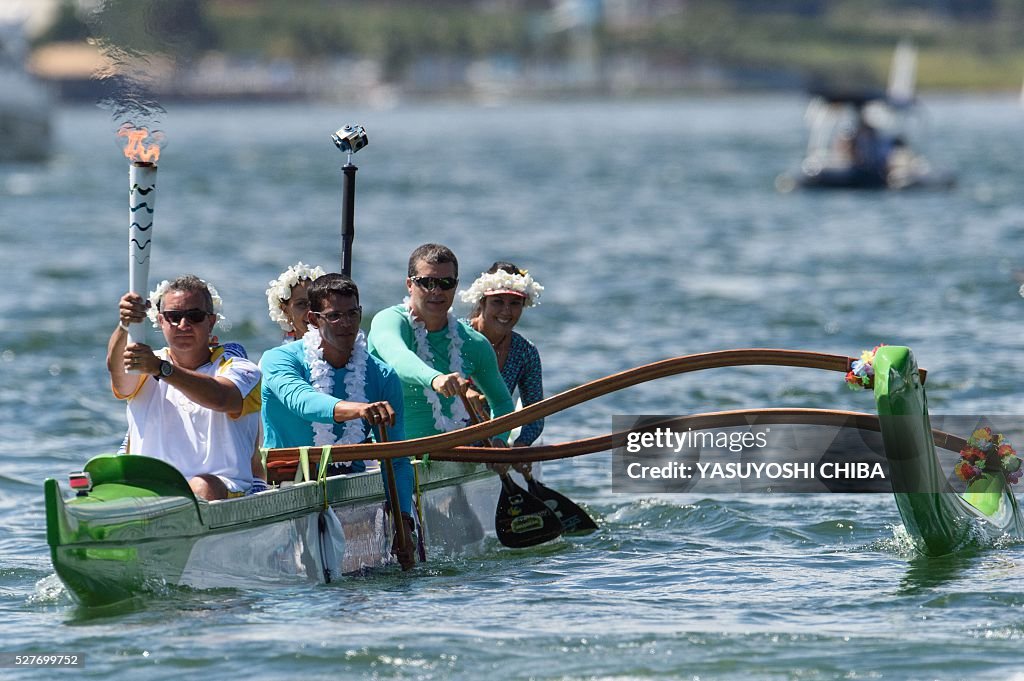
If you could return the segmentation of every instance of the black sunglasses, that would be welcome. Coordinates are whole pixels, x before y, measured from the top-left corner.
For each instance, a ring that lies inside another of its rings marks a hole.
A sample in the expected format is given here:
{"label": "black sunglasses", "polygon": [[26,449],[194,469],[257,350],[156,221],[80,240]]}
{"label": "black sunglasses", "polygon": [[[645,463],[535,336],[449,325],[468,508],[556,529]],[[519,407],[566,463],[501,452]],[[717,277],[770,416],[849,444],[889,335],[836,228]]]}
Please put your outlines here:
{"label": "black sunglasses", "polygon": [[187,319],[192,324],[198,324],[205,320],[211,313],[204,310],[194,308],[187,310],[162,310],[161,314],[167,322],[173,326],[178,326],[183,319]]}
{"label": "black sunglasses", "polygon": [[430,291],[439,288],[445,291],[450,290],[456,287],[459,279],[451,277],[411,276],[410,278],[415,284],[424,289]]}

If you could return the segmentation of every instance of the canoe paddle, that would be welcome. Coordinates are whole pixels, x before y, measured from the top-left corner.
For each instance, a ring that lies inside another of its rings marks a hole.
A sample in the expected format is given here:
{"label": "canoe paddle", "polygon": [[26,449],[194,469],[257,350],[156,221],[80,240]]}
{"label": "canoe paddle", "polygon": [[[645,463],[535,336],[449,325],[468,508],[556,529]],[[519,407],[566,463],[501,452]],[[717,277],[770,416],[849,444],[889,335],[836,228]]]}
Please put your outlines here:
{"label": "canoe paddle", "polygon": [[[498,539],[504,545],[511,548],[522,548],[537,545],[557,538],[563,531],[562,523],[549,506],[532,494],[515,483],[506,471],[498,473],[502,486],[495,512],[495,528]],[[473,424],[479,423],[481,419],[465,395],[460,396]]]}
{"label": "canoe paddle", "polygon": [[[586,511],[570,499],[533,478],[531,470],[528,466],[522,474],[528,485],[528,490],[552,509],[562,522],[564,529],[564,534],[587,534],[600,528]],[[522,403],[518,400],[516,410],[522,409]],[[513,434],[519,429],[513,429]]]}
{"label": "canoe paddle", "polygon": [[[404,572],[410,569],[415,565],[415,559],[408,531],[400,505],[394,469],[393,461],[389,458],[384,460],[384,464],[387,475],[387,484],[391,505],[391,510],[394,521],[395,533],[395,542],[397,546],[397,558]],[[388,442],[385,424],[379,424],[380,442]]]}
{"label": "canoe paddle", "polygon": [[587,534],[600,528],[588,513],[577,504],[562,494],[548,487],[534,478],[531,471],[527,468],[523,474],[528,486],[528,491],[547,505],[552,510],[562,523],[565,534]]}

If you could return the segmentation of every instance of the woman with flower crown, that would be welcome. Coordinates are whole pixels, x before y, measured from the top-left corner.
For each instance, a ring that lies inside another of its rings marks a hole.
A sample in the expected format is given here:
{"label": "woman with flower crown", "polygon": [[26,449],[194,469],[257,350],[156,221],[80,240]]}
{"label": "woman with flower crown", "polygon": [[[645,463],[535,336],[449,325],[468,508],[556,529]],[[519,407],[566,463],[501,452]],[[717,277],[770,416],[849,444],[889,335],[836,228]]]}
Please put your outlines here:
{"label": "woman with flower crown", "polygon": [[285,334],[285,342],[289,342],[303,337],[307,330],[307,313],[309,309],[308,288],[311,282],[326,273],[320,266],[312,267],[300,262],[290,266],[276,279],[269,282],[269,287],[266,291],[270,319],[279,325]]}
{"label": "woman with flower crown", "polygon": [[[461,301],[475,305],[470,315],[470,325],[487,338],[494,350],[502,377],[511,394],[518,388],[523,407],[543,400],[542,366],[538,351],[530,341],[513,330],[520,318],[524,308],[537,305],[544,288],[526,271],[509,262],[498,261],[479,276],[467,290],[460,292]],[[529,446],[541,435],[544,424],[543,417],[523,427],[513,446]]]}
{"label": "woman with flower crown", "polygon": [[[442,244],[422,244],[409,257],[406,285],[409,295],[405,303],[381,310],[373,319],[368,339],[370,351],[394,368],[402,381],[405,409],[405,430],[408,437],[424,437],[465,427],[470,421],[460,397],[471,380],[484,395],[495,417],[510,413],[514,407],[511,397],[498,369],[494,353],[488,340],[466,323],[457,320],[451,311],[458,282],[458,262],[453,252]],[[506,444],[507,433],[496,439]]]}

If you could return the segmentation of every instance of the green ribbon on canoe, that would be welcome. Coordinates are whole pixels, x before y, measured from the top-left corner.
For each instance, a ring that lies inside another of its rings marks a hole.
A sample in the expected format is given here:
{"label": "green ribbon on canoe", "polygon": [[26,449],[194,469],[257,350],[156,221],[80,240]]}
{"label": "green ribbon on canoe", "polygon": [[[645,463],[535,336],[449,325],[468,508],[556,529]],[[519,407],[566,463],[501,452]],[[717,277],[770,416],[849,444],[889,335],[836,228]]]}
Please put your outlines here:
{"label": "green ribbon on canoe", "polygon": [[324,445],[321,450],[319,469],[317,479],[318,484],[321,486],[323,499],[324,508],[326,511],[329,507],[326,482],[327,472],[328,466],[330,462],[332,454],[332,449],[331,445]]}

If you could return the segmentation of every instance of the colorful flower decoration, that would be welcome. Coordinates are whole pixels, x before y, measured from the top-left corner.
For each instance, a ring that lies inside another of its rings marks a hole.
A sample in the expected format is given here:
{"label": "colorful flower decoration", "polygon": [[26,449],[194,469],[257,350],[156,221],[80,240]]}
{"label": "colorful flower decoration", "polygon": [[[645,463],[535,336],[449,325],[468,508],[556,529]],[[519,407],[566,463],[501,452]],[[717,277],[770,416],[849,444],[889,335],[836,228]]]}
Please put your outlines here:
{"label": "colorful flower decoration", "polygon": [[1016,484],[1024,473],[1021,460],[1014,449],[1002,434],[996,434],[987,426],[974,431],[960,452],[960,458],[954,468],[956,475],[965,482],[970,483],[981,477],[985,470],[996,468],[1003,472],[1008,483]]}
{"label": "colorful flower decoration", "polygon": [[884,346],[884,344],[879,344],[869,351],[866,350],[861,353],[860,359],[854,361],[851,365],[850,371],[846,375],[845,380],[849,388],[853,390],[862,389],[873,389],[874,369],[873,363],[878,349]]}

